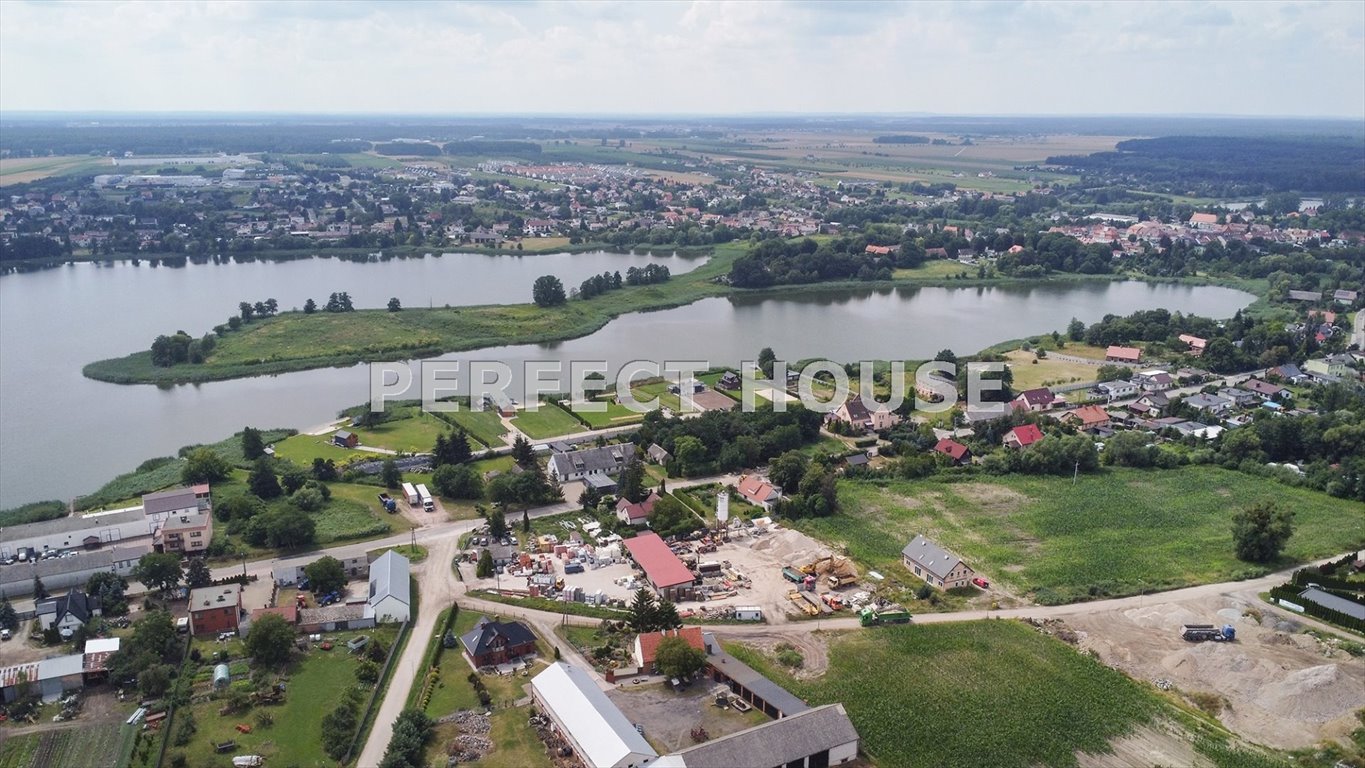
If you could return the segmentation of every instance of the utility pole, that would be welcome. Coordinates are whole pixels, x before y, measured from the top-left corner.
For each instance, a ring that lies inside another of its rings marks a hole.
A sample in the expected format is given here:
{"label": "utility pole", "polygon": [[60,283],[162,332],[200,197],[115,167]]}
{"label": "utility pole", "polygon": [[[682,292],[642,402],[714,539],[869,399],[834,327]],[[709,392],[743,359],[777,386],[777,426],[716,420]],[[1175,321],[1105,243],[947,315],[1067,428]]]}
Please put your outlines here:
{"label": "utility pole", "polygon": [[1079,468],[1079,464],[1078,460],[1075,464],[1073,475],[1073,486],[1075,485],[1078,479]]}

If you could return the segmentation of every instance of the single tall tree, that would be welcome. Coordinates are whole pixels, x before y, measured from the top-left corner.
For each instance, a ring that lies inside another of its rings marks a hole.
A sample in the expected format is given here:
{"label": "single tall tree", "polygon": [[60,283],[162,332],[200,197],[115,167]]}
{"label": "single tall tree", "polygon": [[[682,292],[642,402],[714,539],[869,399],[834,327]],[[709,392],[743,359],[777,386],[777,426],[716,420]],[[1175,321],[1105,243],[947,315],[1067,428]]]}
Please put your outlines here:
{"label": "single tall tree", "polygon": [[283,492],[275,473],[270,458],[263,456],[257,459],[248,478],[248,489],[259,498],[269,500],[280,496]]}
{"label": "single tall tree", "polygon": [[256,663],[266,666],[276,666],[288,661],[294,644],[295,631],[282,616],[275,614],[268,614],[254,620],[245,639],[245,650]]}
{"label": "single tall tree", "polygon": [[207,586],[211,583],[212,579],[210,570],[204,559],[196,557],[189,560],[188,566],[185,570],[185,584],[192,589]]}
{"label": "single tall tree", "polygon": [[391,489],[395,489],[399,488],[402,482],[402,473],[395,462],[392,458],[388,458],[383,461],[380,476],[381,481],[386,488]]}
{"label": "single tall tree", "polygon": [[19,621],[17,613],[8,599],[9,598],[0,598],[0,628],[7,629],[13,632],[18,629]]}
{"label": "single tall tree", "polygon": [[515,462],[524,468],[528,468],[535,463],[535,456],[533,447],[529,440],[523,435],[518,435],[514,442],[511,450],[511,454]]}
{"label": "single tall tree", "polygon": [[241,439],[242,450],[244,458],[249,461],[253,461],[266,454],[264,453],[265,446],[260,431],[251,427],[245,427],[242,432]]}
{"label": "single tall tree", "polygon": [[341,589],[347,581],[345,571],[341,562],[332,556],[323,556],[304,567],[304,573],[310,582],[311,588],[315,594],[324,595]]}
{"label": "single tall tree", "polygon": [[133,578],[153,590],[165,592],[179,585],[184,577],[180,555],[173,553],[149,553],[142,556],[131,572]]}
{"label": "single tall tree", "polygon": [[1266,501],[1244,508],[1233,515],[1232,530],[1237,558],[1256,563],[1269,563],[1277,559],[1293,532],[1294,511],[1280,508],[1274,502]]}
{"label": "single tall tree", "polygon": [[49,594],[40,577],[36,573],[34,577],[33,589],[34,599],[37,600],[43,600],[48,598]]}
{"label": "single tall tree", "polygon": [[561,281],[553,275],[545,275],[536,279],[533,285],[533,300],[539,306],[545,308],[564,304],[566,300],[565,290]]}

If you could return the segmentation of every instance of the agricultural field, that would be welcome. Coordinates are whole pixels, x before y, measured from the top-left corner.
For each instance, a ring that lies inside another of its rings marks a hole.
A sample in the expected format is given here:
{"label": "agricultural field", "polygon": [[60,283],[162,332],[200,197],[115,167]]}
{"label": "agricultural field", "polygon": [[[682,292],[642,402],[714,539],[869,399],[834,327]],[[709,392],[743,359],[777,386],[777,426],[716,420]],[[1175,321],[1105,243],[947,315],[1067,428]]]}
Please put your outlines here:
{"label": "agricultural field", "polygon": [[561,407],[553,403],[541,402],[536,411],[524,410],[518,411],[518,415],[511,420],[512,425],[532,439],[545,439],[582,431],[586,429],[579,421]]}
{"label": "agricultural field", "polygon": [[15,736],[6,736],[0,730],[0,768],[26,768],[58,765],[62,768],[114,768],[122,763],[131,752],[136,730],[118,723],[78,723],[74,726]]}
{"label": "agricultural field", "polygon": [[[961,482],[925,481],[840,481],[841,512],[833,517],[793,522],[796,528],[846,551],[864,566],[879,569],[893,579],[904,573],[899,550],[921,532],[968,560],[980,574],[1019,593],[1031,593],[1039,603],[1055,603],[1165,589],[1253,576],[1298,562],[1343,552],[1365,544],[1365,518],[1355,503],[1215,467],[1193,466],[1170,470],[1109,469],[1077,479],[1015,475],[981,476]],[[1235,510],[1265,500],[1296,510],[1296,528],[1281,562],[1266,568],[1235,559],[1229,519]]]}
{"label": "agricultural field", "polygon": [[93,157],[86,155],[73,155],[32,158],[0,158],[0,187],[26,183],[50,177],[81,173],[113,173],[114,169],[109,158]]}
{"label": "agricultural field", "polygon": [[866,752],[883,768],[925,768],[950,765],[1031,768],[1038,766],[1076,766],[1076,752],[1107,753],[1110,742],[1173,711],[1155,693],[1116,671],[1019,622],[984,621],[970,623],[888,627],[837,634],[829,638],[829,669],[817,679],[795,679],[767,653],[726,643],[728,650],[810,704],[842,702],[858,728]]}
{"label": "agricultural field", "polygon": [[[390,648],[398,635],[396,626],[384,626],[368,630],[333,633],[327,636],[338,646],[329,651],[314,647],[292,663],[288,675],[286,696],[283,704],[254,706],[249,711],[220,715],[222,700],[204,699],[191,706],[197,729],[186,747],[168,749],[168,759],[183,750],[191,765],[212,768],[231,765],[231,754],[216,755],[212,744],[236,740],[238,754],[259,754],[268,758],[271,764],[308,766],[335,765],[322,750],[321,720],[334,709],[345,690],[358,685],[354,674],[361,657],[347,652],[344,642],[363,633]],[[213,669],[208,657],[221,646],[203,642],[206,664],[201,665],[195,679],[195,694],[207,692]],[[231,668],[235,687],[251,688],[247,664],[234,652]],[[258,718],[267,712],[274,724],[262,726]],[[250,726],[251,733],[242,733],[236,727],[240,724]]]}

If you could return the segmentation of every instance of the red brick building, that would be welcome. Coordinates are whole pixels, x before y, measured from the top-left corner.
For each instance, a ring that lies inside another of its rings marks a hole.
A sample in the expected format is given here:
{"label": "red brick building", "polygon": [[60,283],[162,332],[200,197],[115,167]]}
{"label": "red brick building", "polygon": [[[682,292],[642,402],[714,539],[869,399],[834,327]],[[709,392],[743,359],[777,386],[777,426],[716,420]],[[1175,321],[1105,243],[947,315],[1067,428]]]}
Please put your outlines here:
{"label": "red brick building", "polygon": [[241,617],[241,597],[240,586],[235,583],[221,586],[202,587],[191,591],[189,609],[191,634],[204,635],[237,630]]}

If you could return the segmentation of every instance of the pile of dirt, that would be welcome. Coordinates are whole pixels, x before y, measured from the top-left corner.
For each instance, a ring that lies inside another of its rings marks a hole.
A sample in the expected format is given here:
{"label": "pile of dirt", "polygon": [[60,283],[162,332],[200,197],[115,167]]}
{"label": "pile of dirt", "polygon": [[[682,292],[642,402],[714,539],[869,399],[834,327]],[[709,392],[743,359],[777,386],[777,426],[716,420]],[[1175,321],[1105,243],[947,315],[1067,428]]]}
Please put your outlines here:
{"label": "pile of dirt", "polygon": [[1325,664],[1292,672],[1276,682],[1269,683],[1261,689],[1258,703],[1267,710],[1279,716],[1296,718],[1316,722],[1327,722],[1349,712],[1359,703],[1360,697],[1358,682],[1347,677],[1336,664]]}
{"label": "pile of dirt", "polygon": [[835,553],[815,540],[797,531],[786,529],[780,529],[767,535],[752,539],[749,544],[750,548],[764,553],[787,566],[798,566]]}

